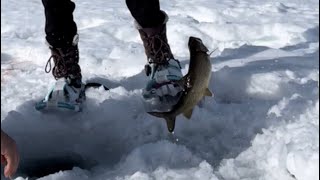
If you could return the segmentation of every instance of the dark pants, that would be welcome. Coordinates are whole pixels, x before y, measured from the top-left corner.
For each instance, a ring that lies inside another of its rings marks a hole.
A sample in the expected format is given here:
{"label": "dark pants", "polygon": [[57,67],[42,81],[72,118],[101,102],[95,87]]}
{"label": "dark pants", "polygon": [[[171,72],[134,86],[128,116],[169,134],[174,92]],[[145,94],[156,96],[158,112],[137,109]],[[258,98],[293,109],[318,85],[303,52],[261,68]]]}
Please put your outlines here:
{"label": "dark pants", "polygon": [[[77,32],[77,28],[76,24],[73,19],[73,12],[75,8],[75,3],[70,0],[42,0],[45,10],[46,23],[45,26],[46,38],[50,45],[57,47],[63,47],[68,45],[71,43],[74,36]],[[160,10],[159,0],[126,0],[127,6],[135,20],[144,28],[148,28],[156,26],[160,24],[164,21],[165,17],[163,13]]]}

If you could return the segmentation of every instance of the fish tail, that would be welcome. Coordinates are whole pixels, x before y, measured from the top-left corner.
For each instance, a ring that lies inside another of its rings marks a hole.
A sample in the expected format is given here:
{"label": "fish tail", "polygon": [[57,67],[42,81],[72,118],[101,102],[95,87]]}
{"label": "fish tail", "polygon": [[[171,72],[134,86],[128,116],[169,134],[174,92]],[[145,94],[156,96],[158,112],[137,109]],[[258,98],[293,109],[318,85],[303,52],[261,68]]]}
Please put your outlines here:
{"label": "fish tail", "polygon": [[169,113],[161,112],[147,112],[151,115],[156,116],[154,117],[164,118],[166,121],[168,131],[171,133],[174,131],[175,127],[175,123],[176,117],[174,116],[170,116]]}

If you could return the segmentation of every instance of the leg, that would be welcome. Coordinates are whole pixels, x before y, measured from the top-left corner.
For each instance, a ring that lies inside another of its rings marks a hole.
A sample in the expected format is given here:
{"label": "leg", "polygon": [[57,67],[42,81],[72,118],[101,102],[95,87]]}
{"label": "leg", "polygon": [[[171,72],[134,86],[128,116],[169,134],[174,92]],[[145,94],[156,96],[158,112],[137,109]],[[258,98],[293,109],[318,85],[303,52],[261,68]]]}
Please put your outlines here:
{"label": "leg", "polygon": [[[68,107],[73,107],[84,99],[85,95],[85,88],[82,82],[81,68],[78,63],[79,59],[78,43],[77,26],[73,19],[73,12],[75,8],[75,4],[70,0],[41,0],[44,6],[46,23],[45,25],[46,39],[49,45],[51,52],[51,56],[48,61],[45,70],[48,74],[51,70],[51,58],[54,62],[54,66],[52,70],[52,73],[55,79],[65,79],[57,82],[54,89],[50,90],[45,99],[36,105],[36,109],[43,109],[50,100],[59,100],[59,103],[68,103]],[[59,95],[61,95],[60,90],[62,91],[65,98],[63,102],[61,101]]]}
{"label": "leg", "polygon": [[139,31],[142,40],[144,45],[146,54],[148,58],[148,62],[153,63],[166,63],[170,59],[174,59],[169,45],[167,40],[166,31],[166,23],[168,18],[165,12],[160,10],[159,0],[126,0],[127,5],[132,15],[136,21],[136,26]]}
{"label": "leg", "polygon": [[[52,57],[55,65],[52,71],[53,75],[56,79],[63,78],[68,78],[73,81],[77,78],[78,84],[81,79],[81,70],[78,64],[79,60],[78,44],[77,28],[76,24],[73,19],[73,12],[75,8],[75,4],[69,0],[41,0],[44,6],[46,23],[45,25],[46,39],[51,49],[52,55],[49,61]],[[45,71],[48,72],[52,69],[47,70]]]}
{"label": "leg", "polygon": [[44,4],[46,22],[45,26],[46,38],[48,42],[51,46],[58,47],[63,47],[67,46],[71,44],[74,36],[75,36],[77,32],[77,28],[76,24],[73,19],[73,14],[72,14],[75,8],[75,4],[72,1],[68,0],[42,0],[43,6]]}
{"label": "leg", "polygon": [[150,28],[158,26],[158,25],[163,23],[165,19],[165,15],[163,13],[160,9],[159,0],[126,0],[126,3],[132,15],[139,24],[144,28]]}
{"label": "leg", "polygon": [[159,0],[126,0],[127,5],[132,15],[135,19],[136,27],[138,30],[144,46],[147,57],[148,63],[145,67],[146,73],[150,78],[143,92],[143,96],[147,103],[146,107],[150,110],[168,111],[176,104],[180,97],[182,89],[175,81],[181,80],[182,74],[180,64],[178,60],[174,59],[174,57],[169,46],[166,33],[166,24],[168,20],[168,16],[165,12],[160,10]]}

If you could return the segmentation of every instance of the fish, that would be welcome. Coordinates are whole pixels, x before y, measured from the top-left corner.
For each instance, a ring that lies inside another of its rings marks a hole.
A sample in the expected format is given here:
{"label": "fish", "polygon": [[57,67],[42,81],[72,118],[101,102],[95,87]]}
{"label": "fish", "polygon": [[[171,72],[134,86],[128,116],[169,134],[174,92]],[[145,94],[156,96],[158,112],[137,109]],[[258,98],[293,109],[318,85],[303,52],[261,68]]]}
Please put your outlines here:
{"label": "fish", "polygon": [[164,112],[148,112],[149,114],[160,118],[164,118],[166,121],[168,131],[171,133],[174,131],[176,118],[178,115],[183,114],[189,120],[192,116],[193,110],[196,105],[206,96],[212,97],[213,93],[208,88],[211,77],[212,71],[212,66],[208,52],[208,48],[204,45],[201,39],[196,37],[189,37],[188,46],[190,54],[190,62],[189,66],[188,73],[175,83],[179,84],[183,89],[182,94],[180,98],[176,104],[172,107],[170,111]]}

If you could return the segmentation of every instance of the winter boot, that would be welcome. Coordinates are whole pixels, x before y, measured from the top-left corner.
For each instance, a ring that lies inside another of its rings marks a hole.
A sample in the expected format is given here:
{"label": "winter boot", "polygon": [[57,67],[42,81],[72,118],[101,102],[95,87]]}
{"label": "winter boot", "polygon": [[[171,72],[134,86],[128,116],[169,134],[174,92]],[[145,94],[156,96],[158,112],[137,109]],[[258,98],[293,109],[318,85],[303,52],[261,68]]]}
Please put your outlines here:
{"label": "winter boot", "polygon": [[163,12],[166,18],[163,23],[155,27],[151,28],[142,28],[136,21],[136,26],[138,30],[144,46],[147,57],[148,63],[145,67],[146,76],[150,76],[150,79],[147,84],[143,92],[143,97],[148,102],[149,109],[153,110],[164,111],[169,111],[172,107],[179,100],[181,93],[183,89],[175,82],[182,78],[181,67],[179,61],[175,59],[171,51],[170,47],[168,43],[166,32],[166,24],[168,20],[168,16]]}
{"label": "winter boot", "polygon": [[[78,107],[75,107],[75,105],[81,104],[85,97],[85,87],[82,81],[81,69],[78,63],[79,61],[78,39],[78,35],[76,35],[73,40],[72,44],[69,46],[61,48],[53,47],[48,43],[49,47],[51,51],[51,56],[48,61],[45,70],[48,74],[51,70],[51,61],[53,58],[54,64],[52,71],[53,75],[57,81],[55,85],[49,92],[43,102],[49,102],[51,101],[57,103],[59,108],[59,102],[60,106],[64,108],[78,110]],[[62,77],[64,80],[61,81]],[[36,109],[41,109],[40,107]]]}

